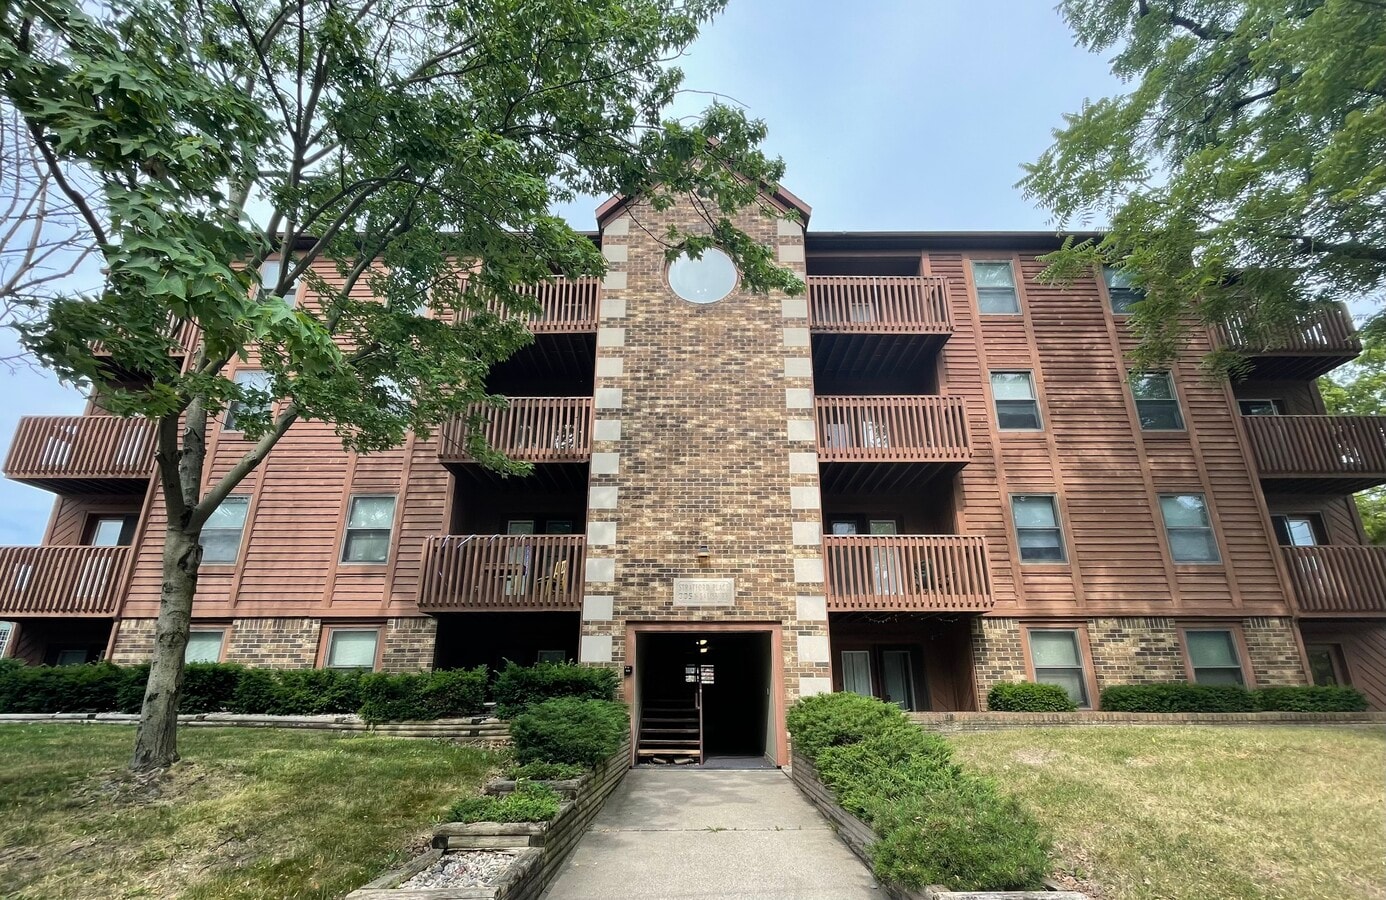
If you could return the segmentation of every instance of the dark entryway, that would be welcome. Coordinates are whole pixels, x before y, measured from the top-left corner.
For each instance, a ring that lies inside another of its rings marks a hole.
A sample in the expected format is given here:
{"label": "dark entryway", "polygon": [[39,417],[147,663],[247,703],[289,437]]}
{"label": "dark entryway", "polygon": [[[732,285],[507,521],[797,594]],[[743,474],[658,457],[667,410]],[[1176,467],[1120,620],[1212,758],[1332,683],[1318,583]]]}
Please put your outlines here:
{"label": "dark entryway", "polygon": [[15,624],[9,639],[8,656],[23,659],[31,665],[71,665],[95,662],[103,658],[108,645],[113,624],[112,619],[53,618],[21,620]]}
{"label": "dark entryway", "polygon": [[749,765],[762,764],[773,755],[775,736],[770,728],[771,658],[769,632],[692,632],[642,633],[638,639],[639,761],[675,763],[680,760],[702,762],[710,766],[725,765],[728,760],[740,760]]}
{"label": "dark entryway", "polygon": [[543,661],[576,662],[580,629],[579,612],[476,612],[441,614],[437,616],[438,624],[434,664],[437,669],[471,668],[481,664],[498,671],[508,660],[526,666]]}

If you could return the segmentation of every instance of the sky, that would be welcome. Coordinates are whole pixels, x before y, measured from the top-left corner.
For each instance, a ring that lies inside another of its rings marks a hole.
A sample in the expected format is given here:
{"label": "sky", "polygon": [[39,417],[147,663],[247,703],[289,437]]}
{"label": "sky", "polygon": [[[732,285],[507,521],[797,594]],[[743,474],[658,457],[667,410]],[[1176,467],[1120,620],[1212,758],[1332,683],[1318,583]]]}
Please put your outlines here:
{"label": "sky", "polygon": [[[1013,185],[1021,176],[1020,164],[1035,159],[1050,143],[1052,129],[1086,100],[1121,92],[1104,59],[1080,49],[1048,0],[860,0],[847,6],[838,0],[731,0],[727,10],[705,30],[683,59],[687,89],[673,112],[693,115],[718,95],[768,123],[767,152],[786,160],[784,186],[814,208],[809,230],[1037,230],[1052,227],[1045,213],[1026,200]],[[82,412],[84,399],[45,373],[23,369],[0,376],[0,447],[7,447],[20,415],[74,415]],[[38,544],[47,525],[54,494],[0,479],[0,545]],[[595,228],[594,201],[561,209],[576,228]],[[0,356],[11,340],[0,336]]]}

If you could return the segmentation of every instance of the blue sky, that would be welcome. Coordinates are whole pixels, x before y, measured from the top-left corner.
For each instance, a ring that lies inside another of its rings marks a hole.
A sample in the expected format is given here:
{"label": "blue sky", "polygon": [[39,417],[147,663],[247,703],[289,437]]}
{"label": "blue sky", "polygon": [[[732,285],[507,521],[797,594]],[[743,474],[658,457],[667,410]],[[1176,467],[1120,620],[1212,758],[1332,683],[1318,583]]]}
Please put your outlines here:
{"label": "blue sky", "polygon": [[[1022,164],[1041,153],[1064,112],[1078,109],[1084,100],[1118,92],[1122,87],[1109,73],[1104,59],[1075,47],[1069,31],[1049,3],[1013,0],[861,0],[848,6],[824,0],[732,0],[727,11],[704,31],[683,62],[689,89],[723,94],[769,124],[768,151],[786,159],[785,186],[813,207],[811,230],[999,230],[1047,228],[1047,218],[1014,188]],[[41,372],[7,373],[0,411],[0,440],[6,448],[20,414],[80,414],[84,400]],[[0,480],[0,545],[38,543],[52,507],[53,494]],[[592,228],[594,202],[563,210],[578,228]],[[712,98],[691,92],[680,99],[676,112],[690,115]]]}

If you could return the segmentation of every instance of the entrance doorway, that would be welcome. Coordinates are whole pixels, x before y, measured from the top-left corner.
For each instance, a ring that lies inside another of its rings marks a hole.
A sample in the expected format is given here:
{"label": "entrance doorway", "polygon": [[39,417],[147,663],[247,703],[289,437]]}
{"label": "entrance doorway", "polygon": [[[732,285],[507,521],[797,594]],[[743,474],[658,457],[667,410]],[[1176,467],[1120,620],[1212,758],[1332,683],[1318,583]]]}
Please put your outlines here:
{"label": "entrance doorway", "polygon": [[778,760],[779,723],[774,696],[772,633],[767,631],[637,631],[635,679],[638,763],[681,765],[697,764],[721,767],[775,765]]}

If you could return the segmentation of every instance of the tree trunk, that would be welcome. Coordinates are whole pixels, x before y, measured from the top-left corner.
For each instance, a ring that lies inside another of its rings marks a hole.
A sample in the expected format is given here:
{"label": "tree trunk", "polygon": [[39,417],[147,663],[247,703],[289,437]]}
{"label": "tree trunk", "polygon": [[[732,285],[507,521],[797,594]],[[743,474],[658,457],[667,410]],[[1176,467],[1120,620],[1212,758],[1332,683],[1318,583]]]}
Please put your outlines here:
{"label": "tree trunk", "polygon": [[201,558],[200,535],[191,533],[171,519],[166,529],[163,556],[163,577],[153,659],[142,707],[131,768],[137,772],[166,767],[177,761],[177,715],[184,671],[184,659],[189,636],[190,619]]}

